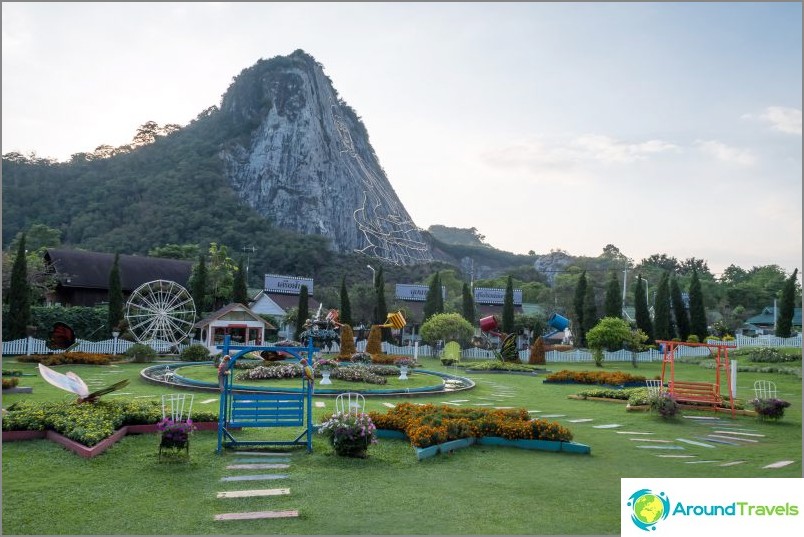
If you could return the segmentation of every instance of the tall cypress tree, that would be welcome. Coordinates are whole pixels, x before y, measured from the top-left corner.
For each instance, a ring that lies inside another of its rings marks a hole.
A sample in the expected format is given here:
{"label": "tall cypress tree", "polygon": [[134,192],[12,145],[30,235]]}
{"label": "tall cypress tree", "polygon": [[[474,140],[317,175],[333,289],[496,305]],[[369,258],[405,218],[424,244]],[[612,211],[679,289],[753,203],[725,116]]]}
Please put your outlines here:
{"label": "tall cypress tree", "polygon": [[233,297],[232,295],[233,302],[242,304],[248,306],[249,299],[248,294],[243,260],[241,258],[235,276],[234,274],[233,289]]}
{"label": "tall cypress tree", "polygon": [[779,337],[789,338],[792,333],[792,322],[794,314],[794,304],[796,285],[797,269],[794,270],[790,277],[786,280],[783,289],[779,309],[779,314],[777,319],[775,335]]}
{"label": "tall cypress tree", "polygon": [[124,316],[123,297],[122,284],[119,263],[119,253],[116,253],[114,259],[112,268],[109,277],[108,306],[108,314],[107,327],[110,333],[118,328]]}
{"label": "tall cypress tree", "polygon": [[575,338],[578,343],[583,346],[585,343],[585,335],[583,319],[583,310],[584,298],[586,294],[587,282],[586,275],[586,271],[584,270],[581,275],[576,286],[573,302],[573,308],[575,316]]}
{"label": "tall cypress tree", "polygon": [[590,331],[595,326],[598,321],[598,314],[594,291],[594,287],[591,285],[587,285],[586,291],[584,296],[583,315],[583,331],[584,335]]}
{"label": "tall cypress tree", "polygon": [[690,284],[689,292],[690,308],[690,333],[696,335],[699,339],[699,341],[704,342],[708,334],[708,330],[703,296],[700,281],[698,275],[697,269],[694,268]]}
{"label": "tall cypress tree", "polygon": [[341,323],[351,325],[353,324],[350,300],[349,298],[344,275],[342,282],[340,292],[340,309],[339,314]]}
{"label": "tall cypress tree", "polygon": [[690,333],[690,328],[689,315],[684,303],[680,287],[674,274],[670,279],[670,287],[673,315],[677,335],[682,341],[686,341]]}
{"label": "tall cypress tree", "polygon": [[[296,321],[296,329],[294,337],[295,341],[300,341],[301,334],[305,329],[305,324],[309,317],[309,304],[308,306],[309,294],[308,288],[306,285],[302,285],[300,289],[298,305],[298,313]],[[308,342],[301,342],[306,344]]]}
{"label": "tall cypress tree", "polygon": [[514,332],[514,315],[513,292],[513,287],[512,276],[509,275],[507,280],[502,311],[501,330],[503,333],[510,334]]}
{"label": "tall cypress tree", "polygon": [[12,268],[8,297],[9,311],[8,315],[9,325],[8,336],[12,339],[20,339],[27,336],[27,327],[31,322],[31,293],[27,279],[26,238],[24,232],[20,239],[16,256]]}
{"label": "tall cypress tree", "polygon": [[423,317],[422,322],[426,321],[431,316],[439,313],[443,313],[443,299],[439,272],[437,271],[431,280],[428,290],[423,308]]}
{"label": "tall cypress tree", "polygon": [[669,274],[665,270],[662,274],[656,294],[656,299],[654,321],[654,335],[656,340],[671,340],[674,336],[674,332],[671,319],[671,310],[670,289]]}
{"label": "tall cypress tree", "polygon": [[648,335],[648,343],[652,343],[654,340],[654,333],[647,302],[646,290],[642,284],[643,279],[641,275],[638,275],[635,287],[635,317],[637,328],[640,329]]}
{"label": "tall cypress tree", "polygon": [[462,289],[462,316],[473,325],[475,324],[475,306],[473,297],[469,286],[470,285],[464,282]]}
{"label": "tall cypress tree", "polygon": [[204,254],[200,254],[198,262],[194,268],[191,284],[191,288],[190,292],[195,304],[196,309],[200,313],[207,312],[209,307],[209,302],[207,290],[208,282],[208,274],[206,266],[206,260]]}
{"label": "tall cypress tree", "polygon": [[621,290],[616,272],[612,271],[610,274],[609,281],[607,282],[604,307],[604,317],[610,317],[621,318],[622,314]]}
{"label": "tall cypress tree", "polygon": [[[377,272],[376,285],[376,309],[375,322],[378,324],[384,324],[387,320],[387,313],[388,315],[387,304],[385,294],[384,274],[382,265],[381,264]],[[391,341],[391,328],[383,328],[381,333],[382,335],[382,341]]]}

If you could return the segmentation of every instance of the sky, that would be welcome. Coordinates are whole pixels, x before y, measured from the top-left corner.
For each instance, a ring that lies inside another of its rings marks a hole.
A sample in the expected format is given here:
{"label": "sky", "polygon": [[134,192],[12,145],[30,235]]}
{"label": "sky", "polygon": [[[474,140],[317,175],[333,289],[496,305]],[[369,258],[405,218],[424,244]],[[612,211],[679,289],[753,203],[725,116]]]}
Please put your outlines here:
{"label": "sky", "polygon": [[493,247],[520,254],[563,250],[575,256],[598,256],[609,243],[636,262],[653,254],[703,259],[716,275],[731,264],[745,268],[775,264],[789,273],[802,267],[802,6],[800,2],[754,3],[544,3],[540,2],[352,3],[70,3],[2,2],[2,150],[66,160],[74,153],[130,143],[138,126],[151,121],[184,125],[220,100],[235,76],[258,61],[302,49],[320,61],[341,97],[357,112],[368,130],[371,143],[395,191],[418,226],[475,227]]}

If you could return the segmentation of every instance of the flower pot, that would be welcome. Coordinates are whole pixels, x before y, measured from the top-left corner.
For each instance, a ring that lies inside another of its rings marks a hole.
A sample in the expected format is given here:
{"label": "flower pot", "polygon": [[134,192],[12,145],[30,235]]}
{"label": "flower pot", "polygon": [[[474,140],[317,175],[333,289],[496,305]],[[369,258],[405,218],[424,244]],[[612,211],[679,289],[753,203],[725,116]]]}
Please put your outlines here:
{"label": "flower pot", "polygon": [[332,384],[332,382],[330,379],[331,371],[328,369],[322,369],[321,371],[322,375],[322,379],[319,384]]}
{"label": "flower pot", "polygon": [[407,374],[408,372],[408,366],[400,366],[400,375],[397,379],[403,380],[407,380],[408,378]]}

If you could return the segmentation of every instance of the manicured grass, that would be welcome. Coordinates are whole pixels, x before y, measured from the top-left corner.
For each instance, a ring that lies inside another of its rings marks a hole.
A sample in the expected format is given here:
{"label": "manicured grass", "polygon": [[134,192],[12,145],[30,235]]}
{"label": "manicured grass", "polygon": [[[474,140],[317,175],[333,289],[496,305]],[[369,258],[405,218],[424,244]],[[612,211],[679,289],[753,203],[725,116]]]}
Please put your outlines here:
{"label": "manicured grass", "polygon": [[[764,435],[756,444],[737,446],[718,444],[712,449],[693,446],[677,451],[637,448],[640,443],[617,431],[654,432],[649,438],[666,439],[703,437],[715,430],[709,425],[683,417],[667,422],[652,413],[626,412],[625,404],[567,399],[588,386],[543,384],[543,376],[467,373],[478,385],[472,390],[418,397],[367,397],[367,410],[386,411],[382,403],[406,401],[439,403],[467,399],[463,406],[481,403],[541,410],[543,414],[567,414],[561,418],[551,418],[572,430],[574,441],[592,446],[592,455],[583,455],[476,446],[417,462],[412,446],[402,440],[383,440],[370,448],[367,460],[338,458],[322,436],[315,437],[313,454],[295,450],[292,461],[288,481],[220,483],[222,476],[251,473],[224,469],[236,456],[232,454],[216,455],[216,432],[194,432],[190,463],[157,463],[157,435],[128,436],[96,459],[83,459],[53,443],[41,440],[3,444],[3,531],[8,534],[365,534],[617,534],[620,530],[620,477],[801,477],[802,379],[790,375],[737,373],[737,398],[752,399],[754,379],[776,381],[780,397],[792,402],[781,422],[762,422],[755,418],[717,414],[721,422]],[[299,519],[213,522],[217,513],[298,508]],[[3,395],[3,406],[23,398],[58,399],[73,397],[35,377],[23,377],[20,384],[34,387],[34,395]],[[122,364],[119,369],[132,378],[125,397],[176,392],[146,383],[137,376],[144,364]],[[217,499],[217,491],[289,487],[291,495],[266,498]],[[603,371],[620,371],[652,378],[661,373],[661,364],[605,363]],[[675,364],[676,379],[711,382],[715,372],[692,364]],[[298,430],[248,429],[236,435],[239,439],[289,439]],[[74,371],[85,378],[110,369],[106,366],[59,366],[58,371]],[[594,364],[549,363],[548,370],[594,371]],[[691,454],[702,460],[717,460],[717,464],[686,464],[685,459],[661,458],[659,454]],[[326,407],[313,409],[316,423],[334,408],[332,396],[314,398]],[[423,368],[451,372],[434,359],[420,359]],[[4,362],[4,368],[34,372],[33,365]],[[773,470],[761,467],[782,460],[795,460],[794,464]],[[621,423],[621,428],[595,429],[594,425]],[[217,396],[208,392],[196,395],[196,402]],[[684,415],[713,416],[705,411],[684,411]],[[739,460],[746,462],[728,468],[716,465]],[[568,423],[575,418],[593,418],[589,423]]]}

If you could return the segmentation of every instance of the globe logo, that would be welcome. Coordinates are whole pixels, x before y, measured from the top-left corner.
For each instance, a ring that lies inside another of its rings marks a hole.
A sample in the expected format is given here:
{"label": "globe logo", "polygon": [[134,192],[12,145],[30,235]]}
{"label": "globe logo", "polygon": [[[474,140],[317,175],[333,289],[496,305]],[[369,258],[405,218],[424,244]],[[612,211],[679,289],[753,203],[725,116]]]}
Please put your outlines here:
{"label": "globe logo", "polygon": [[655,525],[660,521],[668,517],[670,509],[670,503],[663,491],[657,494],[648,489],[641,489],[630,496],[627,504],[631,509],[631,520],[637,527],[645,531],[656,530]]}

